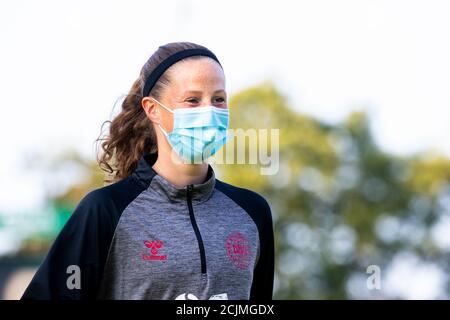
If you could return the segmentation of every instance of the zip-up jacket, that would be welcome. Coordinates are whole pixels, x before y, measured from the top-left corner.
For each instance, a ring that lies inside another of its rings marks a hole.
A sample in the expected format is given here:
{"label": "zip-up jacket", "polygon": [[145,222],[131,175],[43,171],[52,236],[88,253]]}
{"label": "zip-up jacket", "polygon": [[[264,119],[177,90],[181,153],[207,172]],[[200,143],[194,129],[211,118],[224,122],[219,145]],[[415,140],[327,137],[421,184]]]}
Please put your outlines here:
{"label": "zip-up jacket", "polygon": [[158,154],[143,154],[131,175],[115,183],[93,190],[84,196],[59,234],[22,297],[23,299],[182,299],[272,300],[274,273],[274,240],[271,210],[266,200],[256,192],[225,183],[216,178],[213,169],[209,164],[207,178],[203,183],[178,188],[156,173],[152,167]]}

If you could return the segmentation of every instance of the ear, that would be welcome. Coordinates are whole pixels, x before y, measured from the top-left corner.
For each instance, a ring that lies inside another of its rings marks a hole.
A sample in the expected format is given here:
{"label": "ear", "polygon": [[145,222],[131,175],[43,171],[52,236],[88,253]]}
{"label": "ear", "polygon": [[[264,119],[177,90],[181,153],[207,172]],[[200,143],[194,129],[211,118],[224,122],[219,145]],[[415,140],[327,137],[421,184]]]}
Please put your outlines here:
{"label": "ear", "polygon": [[160,116],[159,108],[156,107],[156,103],[151,99],[148,97],[144,97],[141,102],[142,107],[144,110],[147,116],[150,120],[151,121],[156,124],[160,124],[161,119]]}

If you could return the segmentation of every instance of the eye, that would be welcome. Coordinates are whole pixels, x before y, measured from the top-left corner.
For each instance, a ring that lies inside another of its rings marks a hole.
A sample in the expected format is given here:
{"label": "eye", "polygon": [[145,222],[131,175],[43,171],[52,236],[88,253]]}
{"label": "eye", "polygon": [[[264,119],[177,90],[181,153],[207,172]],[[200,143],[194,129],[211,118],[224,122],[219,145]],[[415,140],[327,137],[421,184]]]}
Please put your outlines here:
{"label": "eye", "polygon": [[217,97],[216,102],[221,103],[225,102],[225,99],[222,97]]}
{"label": "eye", "polygon": [[196,98],[189,98],[185,100],[188,102],[191,103],[197,103],[200,101]]}

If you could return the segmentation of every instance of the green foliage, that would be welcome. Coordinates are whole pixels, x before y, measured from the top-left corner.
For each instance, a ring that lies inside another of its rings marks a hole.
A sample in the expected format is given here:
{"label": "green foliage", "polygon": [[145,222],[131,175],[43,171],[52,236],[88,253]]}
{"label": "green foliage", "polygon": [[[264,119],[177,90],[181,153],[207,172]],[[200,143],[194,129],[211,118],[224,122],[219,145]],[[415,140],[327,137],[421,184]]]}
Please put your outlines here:
{"label": "green foliage", "polygon": [[[375,144],[370,131],[369,120],[363,111],[355,111],[342,123],[330,125],[294,111],[270,81],[236,94],[230,101],[231,127],[236,128],[255,128],[280,129],[280,157],[279,172],[274,176],[260,175],[260,165],[236,164],[215,164],[224,181],[260,192],[267,198],[273,210],[276,239],[277,298],[290,299],[326,298],[330,299],[359,297],[347,290],[347,282],[352,275],[366,275],[366,267],[374,263],[384,269],[395,254],[403,250],[412,250],[424,259],[429,259],[433,251],[436,263],[444,265],[446,256],[435,247],[427,233],[441,212],[436,203],[450,182],[450,160],[437,156],[403,158],[384,153]],[[422,238],[413,233],[389,234],[393,232],[382,227],[384,220],[392,217],[400,222],[426,232]],[[419,209],[416,204],[423,202],[431,204]]]}

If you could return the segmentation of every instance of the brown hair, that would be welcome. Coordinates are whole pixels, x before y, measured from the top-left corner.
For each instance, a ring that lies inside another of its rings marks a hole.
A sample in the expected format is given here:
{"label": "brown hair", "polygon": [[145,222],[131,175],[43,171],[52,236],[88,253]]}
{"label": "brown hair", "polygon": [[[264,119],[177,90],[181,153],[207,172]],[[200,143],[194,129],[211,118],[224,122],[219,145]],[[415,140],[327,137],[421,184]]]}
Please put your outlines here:
{"label": "brown hair", "polygon": [[[101,125],[109,124],[109,132],[105,137],[101,138],[101,133],[96,142],[101,142],[101,147],[102,151],[98,153],[98,144],[97,147],[97,160],[101,169],[106,172],[107,176],[104,180],[107,183],[112,183],[127,177],[134,171],[141,156],[145,153],[152,153],[157,152],[157,144],[156,135],[154,129],[141,104],[143,87],[146,79],[153,70],[165,59],[169,56],[185,49],[208,49],[203,46],[188,42],[173,42],[159,47],[151,56],[143,66],[141,70],[138,78],[134,83],[123,101],[120,113],[111,121],[106,121]],[[158,80],[148,95],[160,100],[163,89],[170,84],[170,66]],[[182,60],[200,58],[199,56],[191,56]]]}

